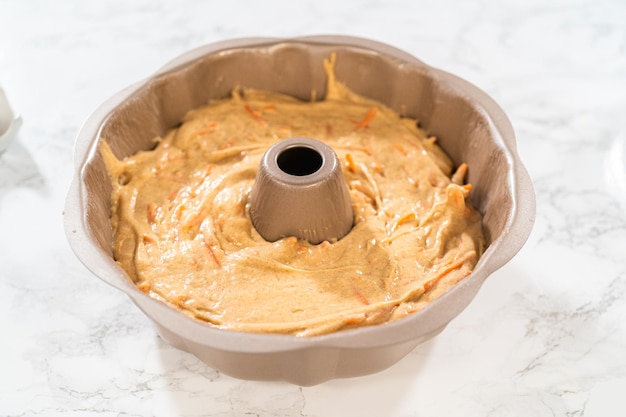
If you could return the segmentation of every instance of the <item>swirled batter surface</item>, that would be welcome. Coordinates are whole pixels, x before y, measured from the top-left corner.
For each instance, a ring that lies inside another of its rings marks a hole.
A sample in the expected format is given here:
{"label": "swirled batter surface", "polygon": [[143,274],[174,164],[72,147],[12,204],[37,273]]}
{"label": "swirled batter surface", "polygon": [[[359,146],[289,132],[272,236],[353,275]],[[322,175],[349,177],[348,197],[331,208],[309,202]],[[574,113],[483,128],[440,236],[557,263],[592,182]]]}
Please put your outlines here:
{"label": "swirled batter surface", "polygon": [[[403,118],[382,104],[354,94],[334,78],[333,60],[324,61],[329,80],[325,100],[307,102],[276,93],[253,90],[235,90],[230,98],[216,101],[188,113],[181,126],[156,139],[156,147],[118,161],[103,139],[101,150],[113,185],[111,222],[114,234],[114,256],[140,289],[190,316],[224,329],[309,336],[395,320],[416,312],[470,274],[485,246],[480,215],[467,200],[472,186],[463,183],[467,166],[461,163],[455,170],[450,159],[414,120]],[[292,137],[310,137],[328,143],[339,156],[354,208],[354,227],[342,240],[315,245],[290,237],[268,243],[255,231],[248,213],[248,199],[262,154],[273,142]]]}

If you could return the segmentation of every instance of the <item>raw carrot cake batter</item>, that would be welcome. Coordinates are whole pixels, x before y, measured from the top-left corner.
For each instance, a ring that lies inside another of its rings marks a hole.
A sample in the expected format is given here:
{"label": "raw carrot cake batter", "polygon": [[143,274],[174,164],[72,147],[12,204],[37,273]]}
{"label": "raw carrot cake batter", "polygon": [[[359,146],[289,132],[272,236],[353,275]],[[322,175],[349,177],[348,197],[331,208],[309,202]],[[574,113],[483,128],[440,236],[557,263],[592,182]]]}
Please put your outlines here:
{"label": "raw carrot cake batter", "polygon": [[[103,139],[101,148],[113,186],[112,213],[115,258],[141,290],[192,317],[224,329],[309,336],[400,319],[424,307],[471,273],[484,248],[480,214],[469,204],[470,185],[463,182],[468,167],[463,163],[456,168],[430,135],[419,128],[415,120],[404,118],[382,104],[356,95],[335,79],[333,57],[324,63],[328,79],[326,98],[307,102],[276,93],[254,90],[235,90],[229,98],[215,101],[188,113],[181,126],[156,139],[156,147],[118,161]],[[351,196],[354,213],[354,227],[340,240],[316,245],[291,237],[268,243],[255,231],[249,216],[248,199],[262,155],[273,142],[292,137],[310,137],[329,144],[338,155]]]}

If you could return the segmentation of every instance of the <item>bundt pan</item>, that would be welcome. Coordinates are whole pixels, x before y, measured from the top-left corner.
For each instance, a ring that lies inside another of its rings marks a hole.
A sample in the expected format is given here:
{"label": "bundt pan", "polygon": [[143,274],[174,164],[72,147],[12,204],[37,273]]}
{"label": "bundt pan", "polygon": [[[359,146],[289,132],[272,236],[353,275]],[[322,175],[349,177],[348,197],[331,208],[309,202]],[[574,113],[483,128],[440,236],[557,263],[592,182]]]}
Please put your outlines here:
{"label": "bundt pan", "polygon": [[[502,109],[482,91],[460,78],[429,66],[403,51],[371,40],[342,36],[314,36],[294,39],[255,38],[231,40],[210,44],[191,51],[173,60],[155,74],[113,96],[92,114],[79,132],[75,147],[75,176],[66,199],[65,226],[69,242],[80,261],[96,276],[125,293],[154,323],[159,334],[167,343],[195,355],[211,367],[236,378],[255,380],[281,380],[304,386],[317,384],[330,379],[360,376],[383,370],[400,360],[418,345],[436,335],[469,304],[487,277],[507,262],[520,250],[532,228],[535,212],[535,196],[530,179],[517,154],[514,131]],[[325,76],[322,61],[333,52],[337,55],[336,76],[353,91],[386,104],[402,115],[416,118],[429,133],[438,137],[440,144],[456,162],[465,161],[470,167],[468,180],[473,186],[472,201],[482,214],[488,247],[471,275],[424,309],[408,317],[394,322],[307,338],[286,335],[245,333],[218,329],[190,318],[139,290],[112,258],[112,233],[109,219],[111,187],[103,161],[97,150],[101,137],[107,137],[116,156],[123,157],[154,146],[152,139],[179,124],[187,112],[213,99],[226,97],[236,85],[286,93],[307,100],[314,89],[320,97],[325,91]]]}

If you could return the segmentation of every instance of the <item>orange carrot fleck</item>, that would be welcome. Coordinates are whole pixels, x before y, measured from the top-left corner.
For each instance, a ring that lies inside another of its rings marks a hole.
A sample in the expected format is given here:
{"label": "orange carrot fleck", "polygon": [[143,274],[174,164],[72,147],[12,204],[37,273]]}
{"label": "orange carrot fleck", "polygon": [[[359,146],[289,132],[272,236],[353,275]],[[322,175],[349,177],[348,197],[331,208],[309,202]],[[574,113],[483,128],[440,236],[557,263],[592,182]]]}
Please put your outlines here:
{"label": "orange carrot fleck", "polygon": [[143,234],[142,238],[144,243],[155,243],[156,241],[156,239],[154,237],[147,234]]}
{"label": "orange carrot fleck", "polygon": [[357,130],[360,129],[368,127],[371,121],[375,118],[379,111],[377,107],[374,107],[369,110],[365,116],[361,121],[357,123],[356,128]]}
{"label": "orange carrot fleck", "polygon": [[149,204],[147,210],[147,219],[148,223],[153,224],[155,220],[156,216],[156,204],[153,202]]}
{"label": "orange carrot fleck", "polygon": [[177,207],[175,212],[175,216],[177,220],[180,220],[182,217],[183,212],[186,210],[186,206],[183,204],[182,204]]}
{"label": "orange carrot fleck", "polygon": [[194,138],[201,136],[207,135],[207,134],[211,133],[211,130],[207,129],[202,129],[193,133]]}
{"label": "orange carrot fleck", "polygon": [[408,152],[407,151],[403,146],[397,143],[394,143],[393,145],[395,149],[399,151],[401,154],[406,156]]}
{"label": "orange carrot fleck", "polygon": [[144,281],[145,282],[142,282],[137,285],[138,289],[145,293],[148,293],[151,287],[149,283]]}
{"label": "orange carrot fleck", "polygon": [[183,226],[185,231],[190,231],[202,223],[205,217],[204,213],[201,211],[196,214],[189,220],[186,222],[184,226]]}
{"label": "orange carrot fleck", "polygon": [[429,291],[441,278],[442,277],[437,277],[439,278],[434,278],[426,282],[423,287],[425,292]]}
{"label": "orange carrot fleck", "polygon": [[353,158],[351,154],[350,153],[346,153],[346,158],[348,170],[353,173],[356,172],[356,166]]}
{"label": "orange carrot fleck", "polygon": [[465,197],[462,191],[458,188],[448,188],[448,201],[458,210],[466,210]]}
{"label": "orange carrot fleck", "polygon": [[177,189],[175,190],[174,190],[169,194],[168,199],[169,201],[173,201],[178,194],[180,190],[181,189]]}
{"label": "orange carrot fleck", "polygon": [[354,288],[354,292],[357,298],[362,304],[366,305],[370,305],[370,303],[368,299],[356,288]]}
{"label": "orange carrot fleck", "polygon": [[246,111],[252,118],[254,120],[261,125],[265,125],[266,123],[264,119],[260,117],[260,112],[253,110],[248,104],[244,104],[244,108]]}
{"label": "orange carrot fleck", "polygon": [[466,259],[463,258],[455,262],[450,263],[448,266],[435,277],[425,283],[423,287],[425,292],[429,291],[433,287],[445,276],[451,272],[461,267],[465,263]]}
{"label": "orange carrot fleck", "polygon": [[409,212],[409,213],[401,217],[396,223],[396,225],[400,225],[412,220],[413,220],[416,218],[415,213],[411,212]]}
{"label": "orange carrot fleck", "polygon": [[197,136],[201,136],[209,134],[214,132],[215,128],[220,124],[216,121],[210,121],[205,124],[204,127],[199,130],[195,131],[193,135],[197,137]]}
{"label": "orange carrot fleck", "polygon": [[208,251],[210,256],[214,262],[218,267],[221,267],[221,262],[220,262],[211,246],[210,242],[208,240],[205,235],[203,242]]}

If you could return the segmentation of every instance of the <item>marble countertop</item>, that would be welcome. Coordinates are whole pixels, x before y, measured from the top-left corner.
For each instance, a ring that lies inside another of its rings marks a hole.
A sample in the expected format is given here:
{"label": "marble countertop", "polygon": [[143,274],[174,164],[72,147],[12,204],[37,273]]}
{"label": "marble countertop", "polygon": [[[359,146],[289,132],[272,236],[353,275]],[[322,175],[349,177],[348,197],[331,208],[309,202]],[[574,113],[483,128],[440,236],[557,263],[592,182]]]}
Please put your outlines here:
{"label": "marble countertop", "polygon": [[[15,141],[0,158],[0,415],[5,416],[473,416],[624,416],[626,383],[626,71],[626,4],[622,0],[328,1],[198,2],[191,0],[38,1],[0,0],[0,84],[24,122]],[[461,76],[489,93],[506,110],[516,131],[519,151],[537,190],[537,220],[526,246],[513,260],[489,278],[472,304],[437,337],[423,344],[391,368],[375,375],[329,382],[306,388],[283,383],[241,381],[218,373],[190,355],[164,344],[143,314],[123,294],[97,279],[76,259],[65,239],[62,214],[64,199],[73,173],[72,152],[75,135],[92,110],[117,91],[151,74],[170,59],[194,47],[224,39],[252,36],[290,37],[311,34],[343,34],[366,37],[394,45],[432,65]]]}

